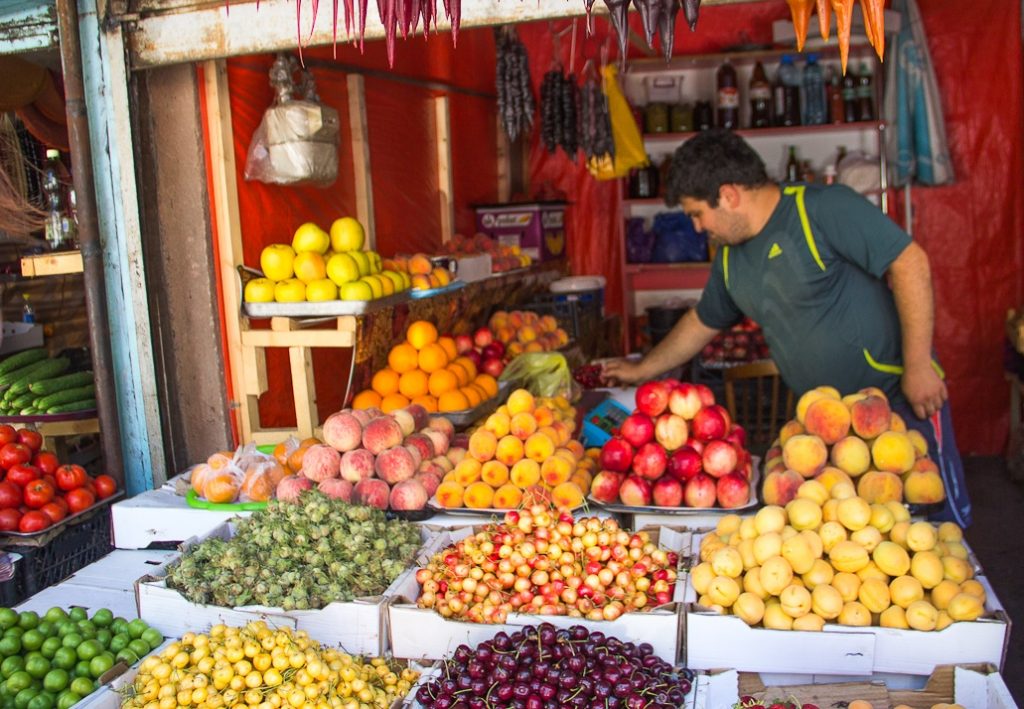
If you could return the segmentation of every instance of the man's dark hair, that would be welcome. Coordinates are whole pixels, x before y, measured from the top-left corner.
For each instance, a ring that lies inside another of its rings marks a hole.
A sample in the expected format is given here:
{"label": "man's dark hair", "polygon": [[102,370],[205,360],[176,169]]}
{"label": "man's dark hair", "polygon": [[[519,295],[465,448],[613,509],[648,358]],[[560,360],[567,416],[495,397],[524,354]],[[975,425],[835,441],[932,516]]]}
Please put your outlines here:
{"label": "man's dark hair", "polygon": [[722,129],[712,129],[701,133],[682,144],[673,155],[665,192],[665,201],[668,206],[678,206],[683,196],[705,201],[713,208],[718,206],[719,189],[722,185],[733,184],[749,188],[761,187],[769,182],[764,162],[745,140],[731,131]]}

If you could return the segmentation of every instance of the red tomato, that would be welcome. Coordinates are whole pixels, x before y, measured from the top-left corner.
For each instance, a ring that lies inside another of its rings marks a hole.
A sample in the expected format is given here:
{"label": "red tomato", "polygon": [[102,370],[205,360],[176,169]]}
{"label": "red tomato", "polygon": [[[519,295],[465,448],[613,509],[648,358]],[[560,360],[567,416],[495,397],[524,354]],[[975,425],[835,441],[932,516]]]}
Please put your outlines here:
{"label": "red tomato", "polygon": [[11,482],[19,485],[23,488],[35,480],[40,478],[39,470],[33,466],[25,464],[16,464],[8,470],[6,479]]}
{"label": "red tomato", "polygon": [[0,531],[17,531],[19,527],[19,522],[23,514],[16,509],[2,509],[0,512]]}
{"label": "red tomato", "polygon": [[95,496],[84,487],[68,492],[65,498],[69,506],[70,513],[73,514],[80,512],[92,506],[95,502]]}
{"label": "red tomato", "polygon": [[17,441],[17,432],[12,426],[5,424],[0,426],[0,446]]}
{"label": "red tomato", "polygon": [[85,470],[80,466],[71,464],[59,466],[55,473],[57,487],[64,491],[69,491],[85,485],[89,478]]}
{"label": "red tomato", "polygon": [[8,443],[0,447],[0,467],[8,470],[12,467],[19,464],[28,463],[32,456],[32,451],[26,445],[19,443]]}
{"label": "red tomato", "polygon": [[[39,509],[53,500],[55,493],[54,487],[49,483],[43,480],[34,480],[25,489],[25,504],[32,509]],[[68,505],[71,506],[70,500]]]}
{"label": "red tomato", "polygon": [[42,437],[40,433],[33,429],[24,428],[17,431],[17,436],[18,442],[26,446],[34,453],[40,451],[42,444]]}
{"label": "red tomato", "polygon": [[98,499],[102,500],[109,497],[115,493],[117,489],[117,483],[110,475],[100,475],[93,479],[93,483],[95,487]]}
{"label": "red tomato", "polygon": [[18,528],[20,532],[27,533],[32,533],[44,530],[51,525],[50,518],[45,514],[39,511],[31,511],[24,514],[19,521]]}
{"label": "red tomato", "polygon": [[48,475],[41,475],[40,479],[45,481],[55,488],[55,492],[57,489],[57,485],[55,476],[47,474]]}
{"label": "red tomato", "polygon": [[69,506],[67,502],[64,497],[59,495],[55,495],[54,499],[48,504],[54,504],[59,506],[63,511],[66,516],[69,512]]}
{"label": "red tomato", "polygon": [[32,464],[41,470],[43,474],[51,475],[55,473],[60,464],[59,460],[56,455],[48,451],[40,451],[32,458]]}
{"label": "red tomato", "polygon": [[23,501],[23,495],[21,487],[12,482],[5,481],[0,484],[0,508],[6,509],[11,508],[16,509]]}
{"label": "red tomato", "polygon": [[68,515],[65,509],[55,501],[46,504],[39,510],[42,512],[49,518],[52,524],[55,524]]}

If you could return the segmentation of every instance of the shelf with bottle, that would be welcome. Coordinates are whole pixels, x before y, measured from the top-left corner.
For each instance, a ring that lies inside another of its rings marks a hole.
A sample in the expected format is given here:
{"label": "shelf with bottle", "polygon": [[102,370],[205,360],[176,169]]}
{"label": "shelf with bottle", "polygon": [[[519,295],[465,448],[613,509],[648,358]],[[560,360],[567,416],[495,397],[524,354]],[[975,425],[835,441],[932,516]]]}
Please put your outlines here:
{"label": "shelf with bottle", "polygon": [[[868,121],[864,122],[813,125],[781,126],[741,129],[733,131],[746,139],[755,139],[763,137],[797,136],[806,135],[860,132],[869,130],[876,131],[886,126],[884,121]],[[682,142],[699,134],[700,130],[677,133],[643,133],[643,139],[645,143],[658,144],[668,142]]]}

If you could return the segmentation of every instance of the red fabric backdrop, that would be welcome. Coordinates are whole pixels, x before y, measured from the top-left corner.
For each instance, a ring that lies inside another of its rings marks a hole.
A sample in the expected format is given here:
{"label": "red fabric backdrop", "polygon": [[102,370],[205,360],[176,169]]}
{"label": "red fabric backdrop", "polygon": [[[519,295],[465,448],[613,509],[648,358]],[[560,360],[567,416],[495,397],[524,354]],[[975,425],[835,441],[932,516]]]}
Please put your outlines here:
{"label": "red fabric backdrop", "polygon": [[[1002,324],[1006,310],[1024,299],[1024,193],[1020,5],[1002,0],[976,0],[965,13],[963,0],[919,0],[939,81],[958,183],[945,188],[914,188],[915,237],[930,253],[936,289],[936,347],[947,371],[959,443],[963,452],[999,453],[1005,443],[1008,426],[1008,392],[1001,373]],[[366,79],[379,248],[385,255],[399,249],[430,248],[439,240],[430,100],[432,91],[375,78]],[[571,202],[569,256],[574,273],[604,273],[609,278],[608,309],[622,313],[622,222],[618,186],[592,180],[578,163],[544,154],[535,135],[530,151],[529,172],[533,189],[550,186],[564,191]],[[310,218],[324,224],[354,209],[352,181],[344,176],[330,189],[277,188],[243,181],[239,174],[239,193],[247,262],[255,264],[263,244],[288,239],[295,225]],[[469,202],[495,199],[494,101],[455,93],[451,98],[456,226],[465,232],[473,229]],[[445,37],[399,42],[393,74],[446,81],[488,94],[494,91],[494,43],[490,29],[463,31],[457,51]],[[765,2],[703,8],[697,34],[690,32],[679,18],[675,53],[712,52],[745,42],[770,43],[770,21],[789,16],[784,0]],[[249,139],[271,97],[265,74],[271,57],[246,57],[229,62],[237,161],[241,170]],[[523,25],[518,30],[527,47],[536,92],[555,52],[548,22]],[[262,404],[269,424],[288,425],[291,402],[284,353],[268,361],[271,380],[278,383]],[[314,68],[324,100],[346,114],[344,71],[320,64]],[[383,42],[367,43],[365,56],[347,45],[338,47],[338,62],[386,70]],[[606,22],[598,18],[594,37],[577,39],[576,73],[586,58],[597,58],[608,31]],[[308,51],[305,56],[331,61],[331,48]],[[568,66],[569,40],[561,41],[561,60]],[[343,149],[342,175],[351,174],[351,161]],[[324,403],[338,405],[337,386]],[[640,31],[638,16],[630,16],[634,31]],[[318,369],[332,365],[319,354]],[[347,144],[347,120],[343,120],[343,145]],[[570,23],[560,20],[554,29],[564,29]]]}
{"label": "red fabric backdrop", "polygon": [[[496,123],[493,95],[494,43],[490,30],[461,32],[457,51],[446,37],[401,41],[394,68],[388,69],[383,42],[368,43],[362,56],[354,46],[338,45],[336,60],[330,47],[304,51],[304,56],[316,79],[321,100],[340,112],[341,142],[338,180],[328,188],[277,186],[243,180],[247,146],[273,96],[267,78],[273,55],[249,56],[228,60],[228,75],[245,264],[257,266],[262,247],[275,242],[289,242],[297,225],[312,220],[327,229],[336,217],[355,214],[355,196],[348,116],[347,67],[366,68],[365,91],[378,251],[387,257],[397,252],[436,251],[441,242],[435,134],[434,96],[449,95],[456,229],[471,233],[475,222],[469,204],[497,200]],[[287,351],[267,350],[268,392],[259,400],[263,426],[295,426]],[[320,418],[342,407],[349,360],[344,350],[313,350]],[[466,91],[448,91],[395,80],[404,78],[425,82],[442,82]]]}
{"label": "red fabric backdrop", "polygon": [[[913,187],[914,235],[930,254],[936,293],[936,348],[947,372],[958,442],[963,453],[1001,454],[1008,432],[1008,390],[1000,370],[1005,310],[1019,305],[1024,297],[1024,164],[1022,158],[1022,101],[1020,5],[1002,0],[976,0],[967,13],[957,0],[918,0],[939,82],[958,183],[944,188]],[[617,187],[591,179],[584,168],[559,154],[551,159],[535,137],[530,154],[531,179],[537,188],[548,182],[569,194],[574,239],[570,253],[574,272],[603,273],[609,278],[608,308],[623,312],[621,257],[623,232]],[[702,8],[698,31],[692,34],[679,18],[675,54],[714,52],[742,43],[771,43],[771,21],[790,16],[785,1],[767,2]],[[549,22],[524,25],[519,32],[528,49],[534,86],[538,91],[542,75],[550,68],[554,47]],[[609,26],[603,19],[596,19],[595,35],[578,48],[576,70],[581,69],[581,58],[597,58]],[[561,60],[568,67],[568,37],[561,41]],[[636,13],[630,17],[633,31],[643,34]],[[563,20],[554,24],[556,32],[570,25]]]}

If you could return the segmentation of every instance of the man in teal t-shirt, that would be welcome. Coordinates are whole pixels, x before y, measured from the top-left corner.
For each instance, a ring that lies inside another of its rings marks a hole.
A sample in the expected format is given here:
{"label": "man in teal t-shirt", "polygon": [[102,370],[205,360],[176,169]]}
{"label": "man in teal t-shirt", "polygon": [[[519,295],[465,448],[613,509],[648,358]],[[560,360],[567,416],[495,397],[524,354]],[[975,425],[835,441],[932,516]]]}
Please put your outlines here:
{"label": "man in teal t-shirt", "polygon": [[952,430],[942,370],[932,357],[933,299],[927,254],[870,202],[845,186],[778,185],[768,179],[762,160],[743,139],[728,131],[712,130],[695,137],[676,150],[666,192],[666,204],[682,206],[698,230],[704,230],[719,247],[700,303],[639,363],[616,361],[605,366],[606,376],[629,384],[655,377],[695,356],[718,332],[749,316],[761,325],[775,361],[786,383],[798,395],[819,385],[831,385],[846,395],[872,385],[884,391],[908,425],[924,434],[945,482],[948,500],[942,518],[970,524],[970,505]]}

